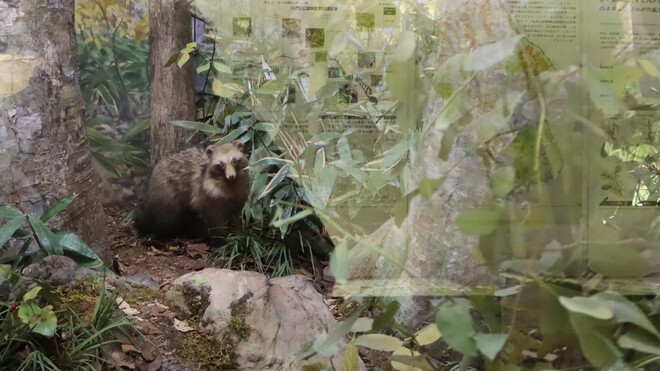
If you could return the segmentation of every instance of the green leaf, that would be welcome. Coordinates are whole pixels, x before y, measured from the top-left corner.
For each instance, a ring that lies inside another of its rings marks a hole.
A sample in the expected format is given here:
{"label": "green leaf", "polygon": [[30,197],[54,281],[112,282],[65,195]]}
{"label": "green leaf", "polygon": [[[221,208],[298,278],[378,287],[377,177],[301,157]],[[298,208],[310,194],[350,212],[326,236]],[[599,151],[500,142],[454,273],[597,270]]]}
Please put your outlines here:
{"label": "green leaf", "polygon": [[489,234],[495,230],[500,220],[500,214],[498,210],[482,209],[478,209],[476,210],[471,210],[463,212],[456,218],[456,222],[459,229],[462,232],[469,235],[485,235]]}
{"label": "green leaf", "polygon": [[31,325],[31,323],[36,321],[36,317],[40,313],[41,309],[39,306],[31,301],[23,301],[18,309],[18,316],[21,321],[26,324]]}
{"label": "green leaf", "polygon": [[75,234],[67,232],[56,232],[55,235],[58,238],[61,245],[64,249],[74,252],[77,254],[90,259],[98,260],[99,258],[84,240]]}
{"label": "green leaf", "polygon": [[464,65],[464,69],[467,71],[482,71],[514,55],[518,44],[522,38],[521,34],[512,37],[479,47],[470,53],[465,60]]}
{"label": "green leaf", "polygon": [[[11,207],[3,206],[4,207],[0,207],[0,218],[13,218],[23,216],[25,215],[19,210]],[[1,242],[0,245],[2,245]]]}
{"label": "green leaf", "polygon": [[8,280],[11,276],[12,272],[11,265],[4,264],[0,264],[0,285],[1,285]]}
{"label": "green leaf", "polygon": [[128,142],[139,134],[148,129],[151,127],[151,119],[147,119],[139,122],[132,126],[124,135],[122,139],[124,142]]}
{"label": "green leaf", "polygon": [[391,336],[379,334],[366,334],[358,337],[353,340],[353,344],[366,347],[371,349],[389,352],[393,352],[399,348],[403,345],[403,341],[397,338]]}
{"label": "green leaf", "polygon": [[233,130],[216,143],[218,146],[229,143],[235,140],[245,133],[250,127],[246,125],[243,125]]}
{"label": "green leaf", "polygon": [[284,219],[278,219],[274,220],[271,224],[273,227],[278,228],[294,223],[307,217],[313,214],[314,213],[313,209],[307,209],[300,212],[299,212],[294,215]]}
{"label": "green leaf", "polygon": [[476,334],[472,318],[467,307],[453,301],[448,301],[439,308],[436,317],[436,323],[444,339],[451,348],[468,356],[477,356],[477,347],[473,336]]}
{"label": "green leaf", "polygon": [[346,336],[357,319],[359,314],[360,313],[356,312],[348,318],[341,322],[324,337],[320,337],[313,343],[313,348],[316,352],[330,356],[327,351],[336,347],[336,344]]}
{"label": "green leaf", "polygon": [[408,215],[410,202],[414,197],[418,191],[414,191],[414,192],[405,196],[401,198],[392,206],[391,213],[394,217],[395,224],[400,227],[402,223]]}
{"label": "green leaf", "polygon": [[588,259],[589,267],[596,272],[608,277],[642,277],[649,273],[651,269],[648,261],[640,256],[638,252],[630,246],[624,245],[604,245],[592,246],[590,245],[588,251]]}
{"label": "green leaf", "polygon": [[504,197],[508,195],[514,187],[515,183],[515,169],[511,166],[496,168],[491,175],[491,185],[493,192],[496,197]]}
{"label": "green leaf", "polygon": [[234,95],[243,93],[243,90],[241,86],[235,83],[224,83],[217,79],[213,79],[212,86],[212,90],[215,95],[225,98],[232,98]]}
{"label": "green leaf", "polygon": [[384,152],[381,158],[370,162],[370,163],[366,165],[377,165],[381,169],[387,169],[397,164],[401,161],[407,156],[410,149],[410,140],[405,139],[400,141],[396,144]]}
{"label": "green leaf", "polygon": [[348,247],[346,243],[342,241],[334,250],[330,256],[330,270],[337,283],[345,283],[348,279],[350,267],[350,256]]}
{"label": "green leaf", "polygon": [[190,121],[175,120],[169,122],[170,124],[188,129],[196,130],[211,134],[218,134],[222,133],[222,129],[205,123],[200,122]]}
{"label": "green leaf", "polygon": [[640,352],[657,355],[660,355],[660,339],[640,329],[634,329],[619,337],[618,341],[618,345],[623,348],[628,349],[633,349]]}
{"label": "green leaf", "polygon": [[25,217],[21,214],[20,216],[16,216],[0,228],[0,247],[3,246],[20,227],[24,221]]}
{"label": "green leaf", "polygon": [[105,169],[115,178],[119,178],[121,177],[121,173],[115,165],[111,163],[111,161],[104,155],[98,152],[94,151],[92,152],[91,153],[92,157]]}
{"label": "green leaf", "polygon": [[658,78],[660,77],[660,72],[650,61],[642,59],[641,58],[638,62],[644,71],[649,75]]}
{"label": "green leaf", "polygon": [[338,138],[342,135],[340,133],[332,132],[322,132],[313,136],[308,142],[309,144],[313,144],[317,146],[324,146],[328,144],[333,140]]}
{"label": "green leaf", "polygon": [[348,44],[348,33],[345,31],[341,31],[336,33],[327,51],[329,56],[335,56],[345,51]]}
{"label": "green leaf", "polygon": [[279,132],[281,123],[262,122],[254,125],[254,130],[264,133],[262,137],[263,146],[267,147],[270,146],[276,136]]}
{"label": "green leaf", "polygon": [[522,288],[519,284],[514,286],[498,290],[493,294],[496,297],[505,297],[514,295],[520,292]]}
{"label": "green leaf", "polygon": [[198,66],[196,70],[198,74],[200,74],[209,70],[211,66],[211,64],[209,63],[205,63],[204,65]]}
{"label": "green leaf", "polygon": [[218,62],[213,62],[213,68],[217,71],[221,73],[231,74],[233,73],[230,67],[225,64]]}
{"label": "green leaf", "polygon": [[344,371],[359,371],[359,356],[357,348],[353,344],[349,344],[344,352],[341,370]]}
{"label": "green leaf", "polygon": [[374,320],[370,318],[365,317],[361,317],[356,320],[356,321],[350,331],[353,332],[367,332],[371,330],[373,325]]}
{"label": "green leaf", "polygon": [[591,317],[573,312],[569,316],[572,325],[578,337],[581,349],[588,361],[594,366],[600,369],[605,369],[615,363],[622,356],[621,352],[614,344],[611,339],[612,328],[604,328],[603,321],[597,320]]}
{"label": "green leaf", "polygon": [[41,290],[42,288],[41,286],[37,286],[35,287],[23,295],[23,301],[29,301],[35,299],[38,294]]}
{"label": "green leaf", "polygon": [[48,305],[40,310],[32,331],[39,334],[49,337],[54,336],[57,326],[57,318],[53,310],[53,305]]}
{"label": "green leaf", "polygon": [[373,331],[379,331],[389,327],[394,323],[394,317],[400,309],[400,305],[398,301],[391,301],[388,305],[385,311],[378,315],[374,320],[372,328]]}
{"label": "green leaf", "polygon": [[181,51],[177,51],[170,56],[164,66],[167,67],[171,66],[179,57],[181,55]]}
{"label": "green leaf", "polygon": [[264,189],[257,199],[259,200],[269,195],[273,190],[276,187],[282,182],[282,180],[286,178],[290,171],[290,166],[287,164],[278,170],[278,171],[273,177]]}
{"label": "green leaf", "polygon": [[489,359],[494,360],[497,356],[503,347],[507,340],[507,334],[495,334],[479,333],[474,336],[477,347],[481,353]]}
{"label": "green leaf", "polygon": [[594,296],[590,297],[581,297],[577,296],[571,298],[560,296],[559,299],[560,304],[566,309],[571,312],[578,313],[602,320],[607,320],[613,318],[614,313],[608,306],[606,302]]}
{"label": "green leaf", "polygon": [[280,93],[287,85],[286,83],[278,80],[269,80],[259,87],[255,92],[257,94],[271,95]]}
{"label": "green leaf", "polygon": [[419,331],[415,334],[415,338],[418,344],[422,346],[430,345],[440,339],[442,336],[436,324],[437,323],[431,323]]}
{"label": "green leaf", "polygon": [[181,68],[190,60],[190,54],[188,53],[182,52],[180,55],[180,57],[177,62],[178,67]]}
{"label": "green leaf", "polygon": [[59,240],[49,228],[38,218],[28,216],[28,220],[41,244],[46,251],[50,255],[63,255],[63,251],[60,244],[59,245]]}
{"label": "green leaf", "polygon": [[416,46],[416,36],[414,32],[410,31],[405,31],[400,34],[399,39],[392,52],[392,56],[394,60],[401,62],[409,60],[412,56],[415,50]]}
{"label": "green leaf", "polygon": [[75,200],[75,195],[74,197],[66,198],[52,205],[47,209],[43,213],[40,218],[43,223],[46,223],[58,215]]}
{"label": "green leaf", "polygon": [[649,319],[639,307],[622,295],[616,292],[610,291],[605,291],[592,296],[604,300],[614,313],[614,318],[617,323],[632,323],[656,336],[656,337],[660,338],[660,333]]}
{"label": "green leaf", "polygon": [[444,182],[446,178],[444,177],[438,179],[434,179],[424,178],[420,183],[418,188],[420,193],[427,201]]}
{"label": "green leaf", "polygon": [[331,369],[328,365],[328,363],[322,362],[314,362],[316,363],[302,365],[301,371],[328,371],[328,369],[332,370]]}
{"label": "green leaf", "polygon": [[402,347],[393,353],[390,357],[392,368],[399,371],[425,371],[436,370],[437,368],[430,363],[427,358],[427,355],[423,355],[418,352]]}

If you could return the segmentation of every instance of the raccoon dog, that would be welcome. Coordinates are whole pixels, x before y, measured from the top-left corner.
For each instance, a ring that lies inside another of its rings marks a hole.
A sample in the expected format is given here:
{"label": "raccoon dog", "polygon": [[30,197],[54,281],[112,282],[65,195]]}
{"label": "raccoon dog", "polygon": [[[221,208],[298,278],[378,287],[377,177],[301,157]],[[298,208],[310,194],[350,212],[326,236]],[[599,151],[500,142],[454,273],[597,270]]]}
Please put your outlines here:
{"label": "raccoon dog", "polygon": [[248,163],[241,143],[233,142],[219,146],[211,145],[205,149],[191,148],[161,160],[154,168],[150,176],[142,202],[135,214],[135,227],[140,235],[151,235],[158,239],[163,240],[182,235],[208,237],[226,237],[228,224],[233,218],[238,218],[249,193],[249,176],[246,167]]}

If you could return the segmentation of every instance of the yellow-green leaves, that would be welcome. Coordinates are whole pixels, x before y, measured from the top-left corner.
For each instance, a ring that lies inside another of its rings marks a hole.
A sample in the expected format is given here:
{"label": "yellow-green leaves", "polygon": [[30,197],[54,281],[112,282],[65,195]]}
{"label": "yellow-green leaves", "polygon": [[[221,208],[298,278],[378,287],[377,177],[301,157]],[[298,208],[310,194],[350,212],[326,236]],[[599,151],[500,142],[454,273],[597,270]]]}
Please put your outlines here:
{"label": "yellow-green leaves", "polygon": [[33,332],[49,337],[54,336],[57,325],[57,319],[53,311],[52,304],[42,308],[33,302],[41,290],[40,285],[27,292],[23,297],[23,300],[18,310],[18,316],[22,322],[28,325]]}
{"label": "yellow-green leaves", "polygon": [[588,298],[586,297],[575,297],[571,298],[563,297],[559,297],[559,301],[563,307],[572,312],[577,313],[604,320],[610,319],[614,316],[614,312],[600,299],[593,297]]}
{"label": "yellow-green leaves", "polygon": [[337,246],[336,246],[330,257],[330,270],[332,274],[335,278],[336,282],[341,283],[345,283],[348,279],[350,267],[350,258],[349,251],[348,247],[346,243],[341,243]]}
{"label": "yellow-green leaves", "polygon": [[516,48],[522,37],[520,34],[512,37],[479,47],[470,53],[464,61],[464,69],[467,71],[482,71],[514,55]]}
{"label": "yellow-green leaves", "polygon": [[2,264],[1,266],[0,264],[0,285],[2,284],[10,278],[12,272],[11,267],[11,266],[6,264]]}
{"label": "yellow-green leaves", "polygon": [[416,44],[416,37],[414,32],[409,31],[402,32],[396,45],[392,53],[393,59],[397,61],[402,62],[407,60],[411,58],[415,50]]}
{"label": "yellow-green leaves", "polygon": [[463,212],[456,219],[456,223],[460,231],[466,234],[480,236],[489,234],[494,231],[497,226],[500,219],[500,213],[498,210],[484,209],[477,209]]}
{"label": "yellow-green leaves", "polygon": [[467,306],[458,303],[454,301],[448,301],[440,307],[436,316],[436,323],[446,342],[451,348],[464,354],[471,356],[477,356],[477,348],[476,343],[473,337],[476,333],[471,315]]}
{"label": "yellow-green leaves", "polygon": [[243,93],[243,90],[241,86],[235,83],[224,83],[217,79],[214,79],[212,83],[212,90],[215,95],[225,98],[232,98],[234,95]]}
{"label": "yellow-green leaves", "polygon": [[650,272],[649,262],[640,256],[639,252],[632,246],[631,245],[607,245],[589,246],[589,252],[588,259],[589,267],[596,272],[606,276],[617,277],[641,277]]}
{"label": "yellow-green leaves", "polygon": [[359,356],[358,351],[356,346],[349,344],[344,352],[342,363],[342,370],[347,371],[359,371]]}
{"label": "yellow-green leaves", "polygon": [[379,334],[368,334],[357,337],[353,342],[353,344],[366,347],[372,349],[381,351],[392,352],[398,349],[402,346],[403,342],[399,339],[392,336],[385,335]]}
{"label": "yellow-green leaves", "polygon": [[649,75],[655,77],[660,77],[660,72],[650,61],[641,59],[643,60],[638,60],[638,62],[644,71],[645,72]]}
{"label": "yellow-green leaves", "polygon": [[328,55],[333,56],[337,55],[345,50],[348,44],[348,34],[346,31],[342,31],[336,33],[328,50]]}

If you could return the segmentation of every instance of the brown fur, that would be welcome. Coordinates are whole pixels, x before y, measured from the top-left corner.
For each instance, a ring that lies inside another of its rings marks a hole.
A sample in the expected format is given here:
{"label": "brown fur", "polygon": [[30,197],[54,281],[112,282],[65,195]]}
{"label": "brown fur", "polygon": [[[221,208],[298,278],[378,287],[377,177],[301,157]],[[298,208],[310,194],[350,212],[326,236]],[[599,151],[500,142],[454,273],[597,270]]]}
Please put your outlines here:
{"label": "brown fur", "polygon": [[249,176],[245,167],[249,164],[242,150],[242,144],[234,142],[218,146],[209,146],[205,151],[198,148],[191,148],[161,160],[154,168],[148,182],[143,201],[136,211],[135,218],[135,226],[140,235],[152,235],[159,239],[167,239],[180,235],[201,235],[207,237],[220,237],[226,235],[228,222],[239,216],[249,192]]}

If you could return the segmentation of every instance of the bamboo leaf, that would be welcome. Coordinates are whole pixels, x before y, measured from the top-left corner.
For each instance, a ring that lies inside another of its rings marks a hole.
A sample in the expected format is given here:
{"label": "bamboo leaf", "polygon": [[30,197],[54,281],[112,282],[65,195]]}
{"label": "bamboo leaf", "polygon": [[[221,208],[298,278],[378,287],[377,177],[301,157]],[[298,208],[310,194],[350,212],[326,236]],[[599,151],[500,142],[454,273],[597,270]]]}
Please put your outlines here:
{"label": "bamboo leaf", "polygon": [[170,124],[188,129],[196,130],[212,134],[218,134],[223,133],[221,129],[215,126],[200,122],[190,121],[175,120],[169,122]]}
{"label": "bamboo leaf", "polygon": [[39,218],[28,216],[28,220],[33,229],[36,236],[39,240],[46,251],[49,255],[63,255],[63,251],[58,239],[55,235]]}
{"label": "bamboo leaf", "polygon": [[512,37],[479,47],[469,54],[465,60],[464,65],[464,69],[468,71],[482,71],[514,55],[518,44],[522,38],[521,34]]}
{"label": "bamboo leaf", "polygon": [[288,175],[290,168],[291,167],[287,164],[280,169],[273,177],[267,185],[257,199],[259,200],[267,196],[272,192],[274,188],[278,186],[284,178]]}
{"label": "bamboo leaf", "polygon": [[0,247],[3,246],[20,227],[23,222],[25,217],[22,214],[13,218],[8,222],[0,228]]}
{"label": "bamboo leaf", "polygon": [[76,196],[64,199],[52,205],[44,211],[40,218],[43,223],[46,223],[58,215],[67,207],[74,201],[75,197]]}
{"label": "bamboo leaf", "polygon": [[13,218],[23,216],[23,213],[19,210],[11,207],[5,206],[1,207],[0,208],[0,218]]}
{"label": "bamboo leaf", "polygon": [[379,334],[366,334],[358,337],[353,340],[353,344],[366,347],[371,349],[389,352],[393,352],[399,348],[403,345],[403,341],[397,338],[391,336]]}

